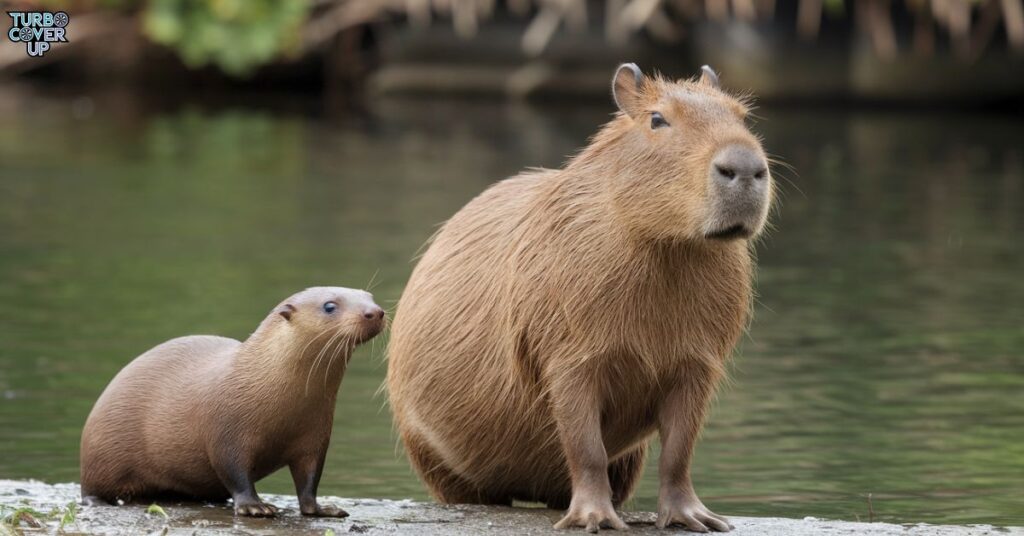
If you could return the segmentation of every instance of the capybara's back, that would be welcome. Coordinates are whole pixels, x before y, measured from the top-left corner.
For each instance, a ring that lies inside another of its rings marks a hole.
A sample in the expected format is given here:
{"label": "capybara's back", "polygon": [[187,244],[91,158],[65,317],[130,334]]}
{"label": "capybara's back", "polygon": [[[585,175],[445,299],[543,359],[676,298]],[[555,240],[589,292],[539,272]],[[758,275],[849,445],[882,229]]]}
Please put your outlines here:
{"label": "capybara's back", "polygon": [[[227,498],[227,494],[208,465],[203,436],[205,422],[201,415],[184,413],[181,408],[196,407],[195,403],[183,403],[207,396],[195,378],[206,378],[220,373],[225,362],[240,343],[233,339],[211,336],[190,336],[172,340],[157,346],[138,357],[117,374],[94,405],[83,430],[80,456],[82,495],[112,502],[119,498],[145,498],[157,493],[165,495],[179,489],[182,496],[213,500]],[[207,491],[197,497],[196,489]]]}
{"label": "capybara's back", "polygon": [[564,169],[533,171],[498,183],[467,204],[441,228],[416,267],[397,307],[390,344],[387,386],[397,428],[413,466],[435,497],[444,502],[509,503],[513,500],[537,501],[571,510],[558,526],[626,527],[611,509],[629,496],[641,472],[649,437],[660,430],[666,448],[659,525],[675,523],[728,531],[728,523],[705,508],[692,492],[687,465],[709,399],[746,321],[751,295],[751,258],[748,241],[763,229],[772,191],[763,150],[744,124],[745,105],[717,89],[717,78],[709,68],[698,82],[645,78],[634,65],[624,65],[616,75],[613,91],[621,112]]}
{"label": "capybara's back", "polygon": [[[417,266],[405,290],[393,328],[389,348],[388,395],[407,452],[426,481],[439,499],[448,502],[508,503],[512,496],[537,499],[531,489],[537,481],[525,473],[562,474],[560,456],[537,457],[532,446],[552,436],[554,423],[536,405],[537,384],[522,375],[537,372],[515,370],[515,340],[502,330],[516,296],[506,270],[516,247],[515,236],[542,189],[548,173],[537,172],[501,182],[467,205],[445,225]],[[559,493],[568,493],[568,480],[557,484]]]}

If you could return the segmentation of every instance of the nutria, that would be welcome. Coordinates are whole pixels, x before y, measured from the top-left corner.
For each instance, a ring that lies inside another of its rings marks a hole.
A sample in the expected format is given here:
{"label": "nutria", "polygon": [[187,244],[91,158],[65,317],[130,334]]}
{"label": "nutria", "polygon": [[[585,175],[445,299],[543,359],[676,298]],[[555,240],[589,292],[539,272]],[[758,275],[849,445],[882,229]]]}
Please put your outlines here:
{"label": "nutria", "polygon": [[375,336],[383,327],[384,313],[367,292],[339,287],[316,287],[295,294],[276,307],[245,342],[217,336],[188,336],[167,341],[139,356],[118,373],[99,398],[84,427],[81,444],[82,493],[86,503],[153,500],[160,498],[211,501],[233,500],[236,515],[273,516],[277,508],[260,500],[253,484],[283,466],[290,467],[303,515],[347,517],[341,508],[318,505],[316,495],[331,434],[337,392],[353,348]]}
{"label": "nutria", "polygon": [[509,504],[514,500],[538,502],[569,511],[555,527],[626,528],[614,509],[629,497],[641,473],[649,438],[658,431],[662,442],[658,527],[679,523],[692,530],[731,530],[727,521],[703,506],[692,486],[688,467],[708,404],[747,321],[751,301],[752,255],[750,242],[764,227],[774,189],[761,143],[746,127],[747,104],[719,89],[717,75],[707,67],[699,79],[675,81],[643,75],[634,64],[621,65],[613,79],[613,97],[620,111],[564,169],[529,171],[495,184],[467,204],[439,230],[416,267],[397,308],[390,341],[387,386],[396,425],[411,463],[434,497],[445,503]]}

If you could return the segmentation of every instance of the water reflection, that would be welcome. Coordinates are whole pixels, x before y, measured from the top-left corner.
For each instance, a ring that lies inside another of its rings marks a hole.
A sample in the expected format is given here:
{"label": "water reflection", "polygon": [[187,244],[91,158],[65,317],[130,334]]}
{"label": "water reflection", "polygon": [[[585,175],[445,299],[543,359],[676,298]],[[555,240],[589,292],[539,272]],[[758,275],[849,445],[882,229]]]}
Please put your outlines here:
{"label": "water reflection", "polygon": [[[493,181],[529,166],[558,166],[609,115],[609,106],[532,106],[476,102],[388,101],[359,116],[328,115],[306,102],[279,111],[233,106],[213,110],[142,103],[122,96],[95,96],[92,114],[81,114],[81,100],[17,95],[0,98],[0,342],[0,477],[76,481],[79,430],[97,394],[123,364],[157,342],[186,333],[216,333],[243,339],[280,298],[309,285],[372,286],[379,303],[393,307],[408,276],[414,254],[439,223]],[[869,492],[877,520],[1024,524],[1018,499],[1024,492],[1024,254],[1024,157],[1019,123],[994,117],[951,114],[847,114],[768,109],[759,112],[768,150],[792,164],[773,231],[759,243],[759,295],[755,319],[697,454],[696,481],[707,503],[725,514],[867,518]],[[383,339],[358,353],[341,390],[323,494],[426,498],[396,447],[383,397],[375,395],[384,374]],[[650,509],[656,502],[656,474],[651,465],[632,507]],[[290,480],[282,473],[261,484],[261,490],[289,492]]]}

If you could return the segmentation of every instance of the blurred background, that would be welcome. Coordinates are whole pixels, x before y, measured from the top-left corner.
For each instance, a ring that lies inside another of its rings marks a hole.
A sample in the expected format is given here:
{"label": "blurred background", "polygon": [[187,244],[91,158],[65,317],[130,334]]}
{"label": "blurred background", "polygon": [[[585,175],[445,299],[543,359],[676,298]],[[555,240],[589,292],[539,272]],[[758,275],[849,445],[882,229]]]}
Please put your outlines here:
{"label": "blurred background", "polygon": [[[6,36],[14,18],[5,17],[0,62],[0,477],[77,482],[79,433],[92,404],[115,373],[139,353],[168,338],[198,332],[245,338],[280,299],[312,284],[366,287],[392,312],[420,247],[442,221],[487,186],[528,166],[557,167],[615,111],[608,90],[613,68],[623,60],[676,77],[691,77],[704,62],[718,70],[725,88],[758,96],[756,130],[764,135],[766,150],[787,164],[774,170],[782,192],[772,231],[759,241],[756,315],[734,361],[733,381],[722,390],[696,456],[695,482],[708,506],[723,514],[914,522],[1024,524],[1024,145],[1024,0],[54,0],[0,3],[4,11],[65,11],[67,39],[37,58]],[[385,369],[383,336],[359,351],[340,390],[333,440],[320,493],[354,497],[427,498],[398,447],[380,386]],[[653,463],[629,508],[654,509],[658,487]],[[262,491],[293,493],[283,472],[260,484]]]}

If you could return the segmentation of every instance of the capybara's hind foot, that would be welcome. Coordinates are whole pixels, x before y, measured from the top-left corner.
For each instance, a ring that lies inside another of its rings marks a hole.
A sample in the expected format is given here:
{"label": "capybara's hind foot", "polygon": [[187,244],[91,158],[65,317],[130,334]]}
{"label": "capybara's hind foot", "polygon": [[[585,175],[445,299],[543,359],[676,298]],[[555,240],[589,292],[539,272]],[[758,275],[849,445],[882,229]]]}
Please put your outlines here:
{"label": "capybara's hind foot", "polygon": [[236,503],[234,509],[236,515],[254,517],[272,517],[276,516],[278,509],[272,505],[258,500],[251,502]]}
{"label": "capybara's hind foot", "polygon": [[600,528],[609,528],[619,530],[628,530],[628,526],[620,518],[609,501],[592,501],[581,500],[573,502],[568,512],[559,522],[554,525],[554,529],[566,529],[574,527],[584,527],[589,533],[597,533]]}
{"label": "capybara's hind foot", "polygon": [[302,510],[301,514],[308,516],[321,517],[344,518],[350,515],[344,510],[335,506],[323,506],[317,505],[314,510]]}
{"label": "capybara's hind foot", "polygon": [[669,494],[668,496],[660,498],[656,526],[663,529],[673,525],[683,525],[688,531],[699,532],[707,532],[711,531],[728,532],[734,528],[725,517],[716,514],[703,505],[699,499],[692,495],[680,497],[676,494]]}
{"label": "capybara's hind foot", "polygon": [[83,496],[82,499],[81,504],[85,506],[110,506],[111,503],[97,496],[90,495],[88,496]]}

